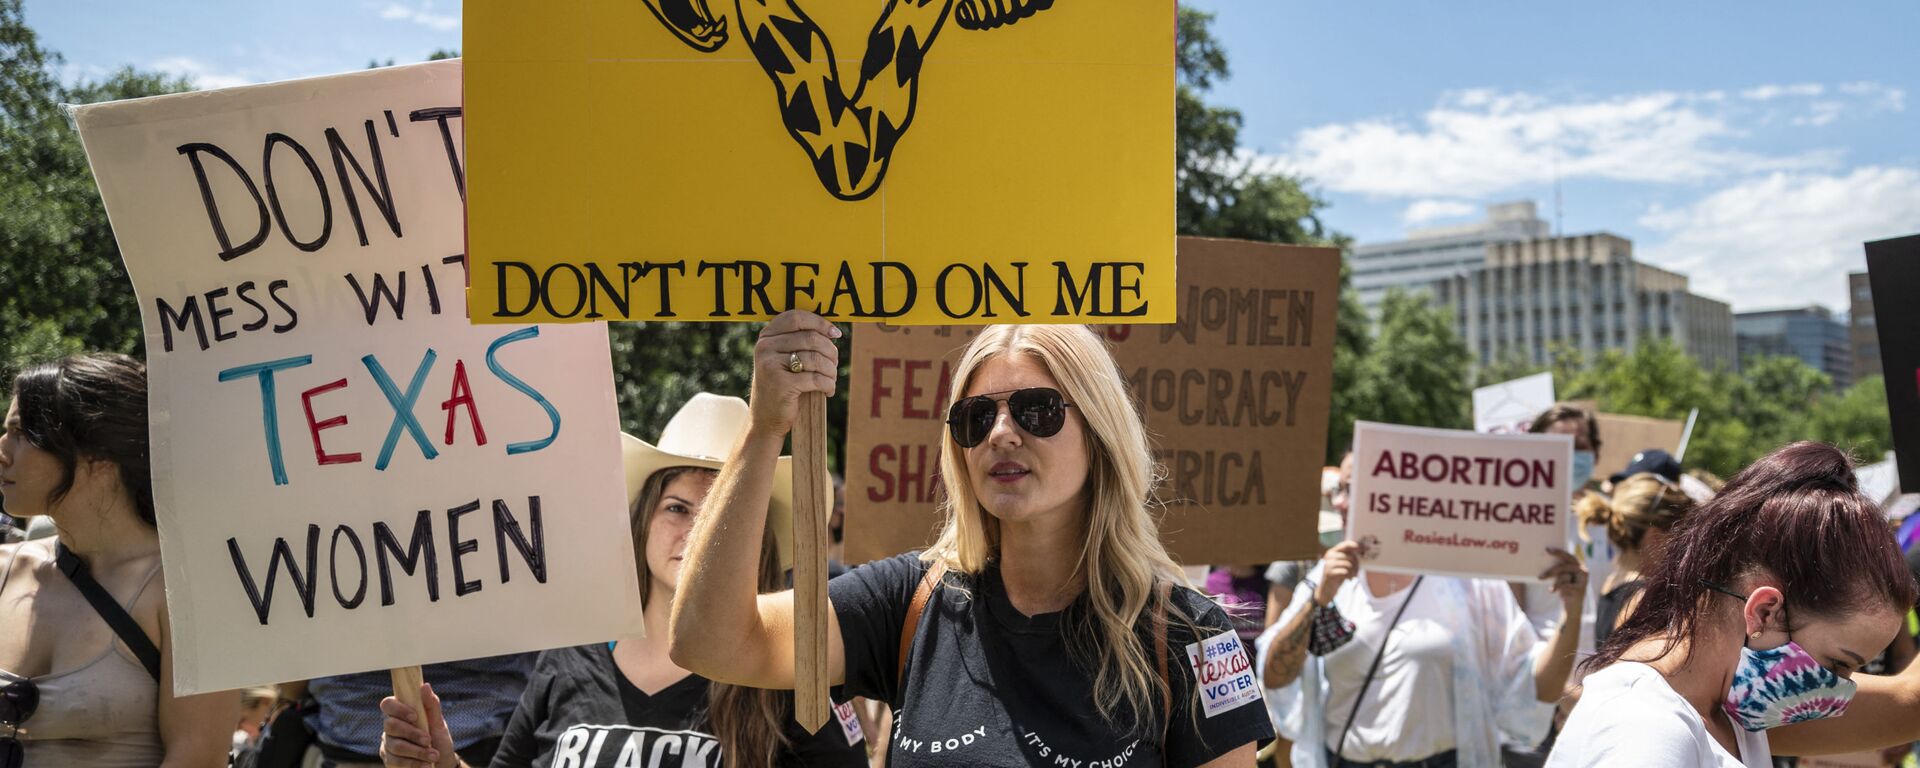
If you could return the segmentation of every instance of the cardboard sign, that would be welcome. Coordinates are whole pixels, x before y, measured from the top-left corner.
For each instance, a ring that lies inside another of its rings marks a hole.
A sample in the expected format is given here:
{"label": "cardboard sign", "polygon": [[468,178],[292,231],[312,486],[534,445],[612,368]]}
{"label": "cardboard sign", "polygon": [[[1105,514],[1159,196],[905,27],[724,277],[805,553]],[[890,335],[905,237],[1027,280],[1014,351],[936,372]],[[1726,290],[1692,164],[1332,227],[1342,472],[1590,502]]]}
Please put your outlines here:
{"label": "cardboard sign", "polygon": [[1596,459],[1592,481],[1604,481],[1627,467],[1638,453],[1655,448],[1677,453],[1686,427],[1683,421],[1604,413],[1597,413],[1596,417],[1601,443]]}
{"label": "cardboard sign", "polygon": [[1914,300],[1920,293],[1920,235],[1866,243],[1868,268],[1894,444],[1896,449],[1901,488],[1920,489],[1920,307]]}
{"label": "cardboard sign", "polygon": [[1472,396],[1475,431],[1485,433],[1526,433],[1535,418],[1549,409],[1555,403],[1553,378],[1551,371],[1474,389]]}
{"label": "cardboard sign", "polygon": [[525,2],[474,0],[465,5],[466,89],[472,316],[487,323],[621,319],[754,320],[799,307],[835,320],[897,323],[1170,322],[1174,316],[1174,3],[1025,0],[803,0],[747,3],[665,0]]}
{"label": "cardboard sign", "polygon": [[1349,538],[1361,543],[1363,568],[1394,572],[1422,573],[1532,581],[1554,563],[1546,549],[1566,547],[1569,527],[1572,436],[1555,434],[1485,435],[1471,432],[1390,425],[1357,421],[1352,506],[1349,516]]}
{"label": "cardboard sign", "polygon": [[142,311],[148,362],[152,468],[171,619],[175,688],[183,694],[607,640],[641,628],[605,326],[470,326],[463,305],[459,62],[446,62],[81,107],[75,116]]}
{"label": "cardboard sign", "polygon": [[[1318,557],[1317,510],[1329,408],[1339,263],[1337,250],[1181,237],[1180,321],[1168,326],[1099,326],[1143,412],[1161,471],[1162,539],[1180,563],[1251,563]],[[855,564],[927,546],[940,524],[939,454],[951,393],[951,368],[975,330],[961,327],[904,327],[856,326],[853,339],[848,439],[846,557]]]}

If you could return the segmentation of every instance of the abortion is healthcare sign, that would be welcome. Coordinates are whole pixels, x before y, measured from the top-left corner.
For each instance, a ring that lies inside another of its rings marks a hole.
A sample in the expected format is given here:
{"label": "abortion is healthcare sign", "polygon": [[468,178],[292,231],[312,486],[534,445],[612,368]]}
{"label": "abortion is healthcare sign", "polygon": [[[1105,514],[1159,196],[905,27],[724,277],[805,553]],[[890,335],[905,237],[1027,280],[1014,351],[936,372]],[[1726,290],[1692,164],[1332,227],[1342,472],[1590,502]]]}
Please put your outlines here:
{"label": "abortion is healthcare sign", "polygon": [[171,620],[175,689],[182,694],[600,641],[640,631],[605,326],[470,325],[465,314],[461,65],[441,62],[337,76],[79,107],[74,114],[141,308],[148,365],[152,469]]}
{"label": "abortion is healthcare sign", "polygon": [[1362,568],[1386,571],[1533,581],[1554,562],[1546,550],[1567,547],[1572,449],[1571,436],[1519,434],[1502,435],[1357,422],[1354,443],[1355,470],[1348,536],[1361,544]]}

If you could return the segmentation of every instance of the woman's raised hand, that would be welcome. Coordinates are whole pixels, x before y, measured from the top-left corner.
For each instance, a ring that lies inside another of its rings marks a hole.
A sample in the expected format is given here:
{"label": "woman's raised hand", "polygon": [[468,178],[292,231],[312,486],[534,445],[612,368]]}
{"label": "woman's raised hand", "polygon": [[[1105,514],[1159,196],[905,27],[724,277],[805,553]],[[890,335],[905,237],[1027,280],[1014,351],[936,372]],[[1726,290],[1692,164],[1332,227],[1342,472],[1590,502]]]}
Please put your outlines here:
{"label": "woman's raised hand", "polygon": [[1549,583],[1552,590],[1561,600],[1568,616],[1578,616],[1585,598],[1588,574],[1584,566],[1575,555],[1558,548],[1548,548],[1548,553],[1553,559],[1553,564],[1540,574],[1540,579]]}
{"label": "woman's raised hand", "polygon": [[384,716],[382,737],[379,754],[387,768],[453,768],[460,765],[441,707],[441,702],[428,683],[421,686],[421,697],[424,713],[418,713],[395,697],[387,697],[379,704]]}
{"label": "woman's raised hand", "polygon": [[1316,586],[1312,598],[1316,606],[1330,605],[1343,584],[1359,572],[1361,545],[1348,539],[1327,550],[1322,558],[1321,582]]}
{"label": "woman's raised hand", "polygon": [[755,428],[776,434],[784,434],[790,430],[797,414],[799,395],[817,391],[831,397],[837,389],[839,352],[833,341],[843,334],[837,327],[815,314],[800,310],[790,310],[774,318],[761,332],[754,351],[754,368],[750,403]]}

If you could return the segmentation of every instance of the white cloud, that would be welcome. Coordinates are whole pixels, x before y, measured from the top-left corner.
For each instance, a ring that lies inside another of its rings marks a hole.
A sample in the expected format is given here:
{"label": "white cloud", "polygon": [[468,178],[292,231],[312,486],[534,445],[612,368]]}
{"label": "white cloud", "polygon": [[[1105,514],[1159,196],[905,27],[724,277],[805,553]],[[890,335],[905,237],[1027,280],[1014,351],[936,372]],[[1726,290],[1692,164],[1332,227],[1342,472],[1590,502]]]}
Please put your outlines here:
{"label": "white cloud", "polygon": [[1300,130],[1287,150],[1276,157],[1279,166],[1330,190],[1379,197],[1426,198],[1482,198],[1512,190],[1537,187],[1559,178],[1669,184],[1695,184],[1775,172],[1832,171],[1841,155],[1832,149],[1773,155],[1740,148],[1750,126],[1772,119],[1810,126],[1827,125],[1856,112],[1904,109],[1904,90],[1874,83],[1849,83],[1834,88],[1810,83],[1757,86],[1730,98],[1726,91],[1661,91],[1605,97],[1553,98],[1520,92],[1476,89],[1447,93],[1415,122],[1381,117]]}
{"label": "white cloud", "polygon": [[1862,242],[1912,233],[1920,228],[1920,169],[1868,165],[1844,174],[1774,173],[1730,186],[1681,209],[1652,209],[1638,223],[1665,236],[1664,240],[1637,248],[1639,258],[1689,274],[1694,291],[1732,302],[1737,309],[1794,306],[1816,301],[1836,310],[1846,308],[1846,272],[1864,269]]}
{"label": "white cloud", "polygon": [[172,76],[188,78],[199,89],[217,89],[257,83],[260,79],[241,72],[220,71],[197,59],[186,56],[172,56],[156,60],[149,64],[151,68]]}
{"label": "white cloud", "polygon": [[1852,82],[1839,85],[1839,91],[1843,94],[1867,101],[1872,109],[1896,112],[1904,112],[1906,92],[1900,88],[1872,82]]}
{"label": "white cloud", "polygon": [[1845,109],[1844,103],[1833,101],[1815,101],[1808,106],[1808,113],[1802,116],[1794,118],[1793,123],[1797,125],[1823,126],[1833,123],[1839,118]]}
{"label": "white cloud", "polygon": [[457,8],[452,14],[435,12],[433,0],[421,0],[417,4],[411,5],[400,2],[389,2],[377,11],[380,19],[412,22],[439,31],[450,31],[460,27],[461,20]]}
{"label": "white cloud", "polygon": [[1817,97],[1823,94],[1825,90],[1821,84],[1812,83],[1786,85],[1776,84],[1768,84],[1745,90],[1741,94],[1743,98],[1758,101],[1768,101],[1788,96],[1803,97]]}
{"label": "white cloud", "polygon": [[1403,214],[1403,221],[1410,225],[1417,225],[1443,219],[1460,218],[1477,212],[1478,208],[1469,203],[1457,200],[1443,199],[1422,199],[1411,204]]}

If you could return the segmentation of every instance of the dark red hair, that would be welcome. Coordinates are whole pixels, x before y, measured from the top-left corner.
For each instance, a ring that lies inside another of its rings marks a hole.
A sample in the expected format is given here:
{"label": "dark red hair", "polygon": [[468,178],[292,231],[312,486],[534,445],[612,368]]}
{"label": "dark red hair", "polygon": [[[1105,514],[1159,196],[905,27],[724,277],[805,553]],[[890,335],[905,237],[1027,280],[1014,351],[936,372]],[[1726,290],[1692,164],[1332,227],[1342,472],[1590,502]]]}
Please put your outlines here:
{"label": "dark red hair", "polygon": [[1611,664],[1636,643],[1652,637],[1666,637],[1662,657],[1680,641],[1696,638],[1709,582],[1733,587],[1745,576],[1765,573],[1777,579],[1786,600],[1788,619],[1798,625],[1810,617],[1832,617],[1880,606],[1903,612],[1915,603],[1916,587],[1890,526],[1874,502],[1858,491],[1850,458],[1832,445],[1800,441],[1767,454],[1732,478],[1719,494],[1679,521],[1646,574],[1644,592],[1636,609],[1584,666],[1591,671]]}

